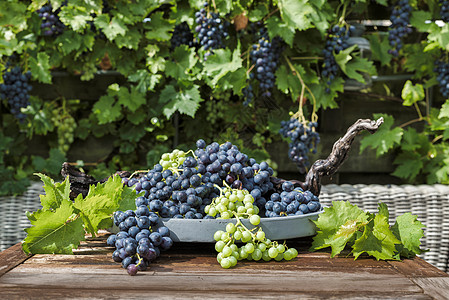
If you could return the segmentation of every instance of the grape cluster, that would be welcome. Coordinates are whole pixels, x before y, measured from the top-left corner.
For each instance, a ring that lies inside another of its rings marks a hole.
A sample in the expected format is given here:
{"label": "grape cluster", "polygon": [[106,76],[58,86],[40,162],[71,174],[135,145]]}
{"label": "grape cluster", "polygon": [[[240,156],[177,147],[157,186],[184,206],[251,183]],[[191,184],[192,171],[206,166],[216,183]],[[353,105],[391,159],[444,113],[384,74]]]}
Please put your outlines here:
{"label": "grape cluster", "polygon": [[195,20],[198,25],[196,26],[195,30],[198,34],[198,44],[205,50],[206,50],[204,59],[206,60],[208,56],[212,55],[214,49],[224,48],[224,39],[228,37],[228,32],[226,31],[229,25],[229,23],[220,17],[220,13],[210,13],[210,18],[206,10],[208,3],[206,2],[203,9],[202,7],[199,11],[195,13]]}
{"label": "grape cluster", "polygon": [[[144,192],[144,198],[149,200],[149,209],[165,218],[186,218],[190,219],[213,218],[205,212],[205,206],[212,204],[212,200],[223,194],[223,187],[241,190],[245,189],[253,198],[255,204],[259,210],[264,208],[266,201],[264,194],[273,190],[273,184],[270,180],[274,170],[265,162],[258,164],[255,159],[251,158],[239,151],[237,147],[229,142],[220,145],[215,141],[208,146],[204,140],[198,140],[196,144],[198,148],[194,151],[184,152],[177,150],[171,153],[163,155],[161,163],[155,165],[153,169],[139,178],[124,179],[124,183],[135,188],[136,192]],[[189,152],[193,152],[194,156],[188,156]]]}
{"label": "grape cluster", "polygon": [[434,71],[438,74],[437,76],[437,80],[439,84],[441,94],[442,94],[445,99],[449,99],[449,63],[442,60],[439,60],[435,61],[435,66]]}
{"label": "grape cluster", "polygon": [[212,217],[224,219],[228,219],[232,218],[236,213],[240,216],[248,216],[257,215],[259,212],[259,208],[253,204],[254,200],[253,196],[246,190],[241,190],[233,189],[229,187],[224,187],[226,188],[221,189],[221,194],[218,198],[213,199],[211,204],[205,207],[205,213]]}
{"label": "grape cluster", "polygon": [[245,96],[245,100],[243,104],[246,106],[248,106],[250,104],[254,97],[253,89],[251,83],[247,82],[247,86],[246,87],[242,89],[243,95]]}
{"label": "grape cluster", "polygon": [[67,153],[70,147],[74,140],[74,132],[77,125],[74,118],[70,114],[61,112],[61,109],[55,109],[52,113],[52,121],[57,129],[58,141],[58,147],[63,153]]}
{"label": "grape cluster", "polygon": [[322,74],[324,78],[327,78],[326,85],[326,93],[330,93],[330,87],[333,80],[338,76],[339,67],[335,59],[334,54],[337,54],[344,49],[348,48],[348,40],[351,34],[355,31],[355,27],[352,25],[348,27],[343,25],[342,26],[334,25],[328,32],[326,40],[326,45],[322,52],[324,57],[323,69]]}
{"label": "grape cluster", "polygon": [[[2,76],[4,83],[0,84],[0,96],[4,101],[6,98],[9,104],[11,113],[21,122],[26,118],[26,115],[21,112],[21,108],[26,108],[29,104],[29,93],[32,89],[32,86],[28,82],[31,76],[31,72],[22,73],[22,69],[17,65],[9,70],[7,69]],[[7,62],[7,68],[10,66]]]}
{"label": "grape cluster", "polygon": [[266,210],[265,215],[268,217],[275,217],[297,215],[301,215],[319,211],[321,208],[318,197],[314,195],[309,191],[304,191],[299,187],[295,187],[293,183],[289,181],[285,181],[282,185],[282,193],[272,193],[270,199],[265,206]]}
{"label": "grape cluster", "polygon": [[56,36],[62,33],[66,27],[60,20],[58,15],[61,10],[61,7],[67,5],[67,1],[64,1],[59,8],[54,11],[53,10],[51,3],[49,3],[37,10],[38,15],[42,20],[41,27],[45,36]]}
{"label": "grape cluster", "polygon": [[171,50],[173,50],[177,47],[181,45],[186,45],[190,47],[193,46],[194,42],[194,37],[187,23],[183,22],[175,26],[170,42],[171,42]]}
{"label": "grape cluster", "polygon": [[306,128],[299,120],[295,118],[291,118],[290,120],[281,122],[281,128],[279,132],[284,137],[290,139],[288,156],[292,161],[296,163],[301,173],[305,173],[307,168],[310,164],[308,157],[308,152],[316,153],[318,143],[320,142],[320,138],[319,134],[316,130],[318,124],[315,122],[309,122]]}
{"label": "grape cluster", "polygon": [[439,0],[440,8],[440,14],[441,18],[444,22],[449,23],[449,1],[447,0]]}
{"label": "grape cluster", "polygon": [[159,226],[159,216],[155,213],[149,211],[147,199],[139,196],[136,200],[136,210],[118,211],[114,213],[114,224],[121,230],[116,234],[110,235],[107,240],[107,245],[116,248],[112,255],[114,262],[121,262],[123,268],[127,269],[129,275],[136,275],[137,271],[145,271],[151,262],[160,256],[160,252],[170,249],[174,242],[170,237],[170,232],[168,228],[164,226]]}
{"label": "grape cluster", "polygon": [[399,51],[402,49],[403,45],[402,40],[406,35],[411,33],[412,31],[411,27],[407,27],[410,23],[410,18],[412,9],[409,3],[409,0],[399,0],[394,7],[391,14],[390,19],[392,23],[389,29],[388,34],[388,38],[391,49],[387,52],[396,57],[399,55]]}
{"label": "grape cluster", "polygon": [[268,97],[272,96],[270,90],[272,89],[275,83],[275,73],[278,67],[279,59],[284,47],[284,43],[280,37],[274,37],[271,42],[265,29],[261,29],[261,35],[257,44],[253,44],[250,54],[251,61],[255,66],[256,73],[254,77],[259,81],[259,87],[263,97]]}
{"label": "grape cluster", "polygon": [[[245,226],[237,216],[237,223],[228,223],[225,231],[220,230],[214,233],[215,249],[218,253],[217,260],[223,268],[227,269],[236,265],[238,261],[244,259],[258,261],[260,260],[269,261],[273,259],[277,261],[286,260],[290,260],[297,257],[298,253],[296,249],[292,248],[288,248],[283,244],[267,239],[264,231],[259,227],[255,227],[250,230]],[[261,223],[259,215],[250,215],[249,220],[250,224],[256,226]],[[235,244],[238,242],[244,243],[240,247]]]}

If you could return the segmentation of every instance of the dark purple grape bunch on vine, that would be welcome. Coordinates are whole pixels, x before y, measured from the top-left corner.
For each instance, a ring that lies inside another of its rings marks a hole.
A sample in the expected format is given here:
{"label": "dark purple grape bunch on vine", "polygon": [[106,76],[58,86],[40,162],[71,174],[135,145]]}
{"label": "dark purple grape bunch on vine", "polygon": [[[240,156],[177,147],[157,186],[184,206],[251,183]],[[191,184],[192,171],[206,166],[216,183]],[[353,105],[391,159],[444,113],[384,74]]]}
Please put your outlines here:
{"label": "dark purple grape bunch on vine", "polygon": [[182,45],[186,45],[190,47],[194,46],[194,38],[193,34],[190,29],[190,28],[186,22],[182,22],[184,23],[177,24],[174,29],[172,35],[171,39],[170,41],[171,45],[170,49],[173,50],[177,47]]}
{"label": "dark purple grape bunch on vine", "polygon": [[292,161],[296,163],[300,173],[306,173],[307,167],[311,165],[308,156],[310,152],[315,153],[317,152],[317,146],[320,142],[320,138],[319,134],[316,130],[318,126],[318,122],[308,122],[307,127],[296,118],[291,118],[290,120],[281,122],[280,134],[284,137],[290,139],[288,156]]}
{"label": "dark purple grape bunch on vine", "polygon": [[274,86],[275,82],[275,73],[279,64],[280,57],[285,47],[283,40],[277,36],[270,41],[266,28],[262,28],[260,31],[260,36],[256,44],[253,44],[250,53],[251,61],[254,65],[255,74],[251,73],[251,78],[255,78],[259,83],[259,89],[264,97],[271,97],[271,90]]}
{"label": "dark purple grape bunch on vine", "polygon": [[9,63],[6,64],[7,70],[6,68],[2,76],[4,81],[0,86],[0,98],[3,100],[7,100],[9,105],[11,114],[13,115],[21,122],[25,121],[26,115],[20,111],[21,109],[26,107],[30,104],[29,99],[29,93],[32,89],[32,85],[28,83],[31,77],[31,72],[23,73],[21,67],[16,66],[8,70]]}
{"label": "dark purple grape bunch on vine", "polygon": [[348,26],[342,25],[334,25],[328,32],[325,47],[322,52],[324,57],[323,69],[322,74],[323,78],[326,78],[326,93],[330,93],[331,89],[330,87],[332,83],[337,76],[339,71],[339,67],[333,53],[338,54],[342,51],[348,48],[348,40],[351,34],[355,31],[355,27],[352,25]]}
{"label": "dark purple grape bunch on vine", "polygon": [[209,14],[206,9],[208,6],[207,1],[199,11],[195,13],[195,20],[198,25],[196,26],[195,30],[198,34],[198,45],[206,51],[204,55],[204,60],[207,60],[207,57],[213,54],[213,50],[223,48],[225,47],[224,41],[229,35],[227,31],[229,26],[229,22],[220,17],[220,14],[213,12]]}
{"label": "dark purple grape bunch on vine", "polygon": [[67,5],[67,1],[64,1],[59,8],[53,11],[52,4],[48,3],[37,10],[39,16],[42,20],[41,27],[44,36],[56,36],[62,34],[66,26],[61,21],[59,17],[59,12],[61,11],[61,7]]}
{"label": "dark purple grape bunch on vine", "polygon": [[438,59],[440,60],[435,61],[435,66],[434,70],[437,74],[437,79],[441,93],[445,99],[449,99],[449,62],[446,61],[442,59]]}
{"label": "dark purple grape bunch on vine", "polygon": [[449,1],[447,0],[439,0],[440,10],[440,14],[441,18],[444,22],[449,23]]}
{"label": "dark purple grape bunch on vine", "polygon": [[406,36],[412,32],[412,28],[408,26],[410,23],[410,19],[412,8],[410,5],[409,0],[399,0],[393,8],[392,12],[390,17],[391,25],[388,32],[388,36],[389,44],[391,48],[388,52],[395,57],[399,56],[399,52],[403,47],[403,40]]}

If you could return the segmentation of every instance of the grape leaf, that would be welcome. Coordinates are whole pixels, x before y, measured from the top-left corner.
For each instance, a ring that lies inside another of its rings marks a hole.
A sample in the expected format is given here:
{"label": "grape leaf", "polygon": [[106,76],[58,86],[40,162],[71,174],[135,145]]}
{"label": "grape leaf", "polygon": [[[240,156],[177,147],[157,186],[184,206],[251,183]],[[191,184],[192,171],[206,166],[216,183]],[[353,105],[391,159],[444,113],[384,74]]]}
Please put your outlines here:
{"label": "grape leaf", "polygon": [[95,26],[102,30],[106,37],[111,41],[115,39],[118,35],[125,35],[127,31],[127,27],[121,19],[116,16],[114,16],[111,20],[108,14],[102,14],[98,16],[97,16],[94,21]]}
{"label": "grape leaf", "polygon": [[159,98],[159,102],[164,104],[163,112],[165,116],[169,119],[174,112],[178,111],[189,116],[194,117],[195,114],[199,106],[199,104],[202,100],[199,91],[199,85],[194,85],[189,89],[181,89],[178,93],[173,85],[166,85],[164,89],[161,93]]}
{"label": "grape leaf", "polygon": [[401,256],[408,257],[412,257],[420,254],[424,252],[420,247],[420,240],[424,235],[422,228],[425,227],[421,222],[417,220],[417,216],[412,214],[408,212],[404,214],[397,217],[395,223],[391,229],[396,238],[401,241],[401,245],[398,246],[398,251]]}
{"label": "grape leaf", "polygon": [[332,207],[324,207],[324,211],[314,223],[315,223],[318,229],[317,234],[313,239],[311,251],[328,247],[332,248],[331,258],[339,254],[353,237],[356,232],[362,227],[368,223],[369,215],[356,206],[344,201],[332,201]]}
{"label": "grape leaf", "polygon": [[115,121],[122,116],[121,110],[122,111],[120,104],[116,103],[114,96],[108,94],[100,97],[100,99],[93,105],[92,111],[97,118],[100,125],[110,123]]}
{"label": "grape leaf", "polygon": [[69,177],[67,177],[62,183],[56,182],[45,174],[35,173],[42,180],[44,184],[43,189],[44,187],[45,194],[39,195],[41,204],[44,210],[54,210],[60,206],[64,199],[69,199],[70,189]]}
{"label": "grape leaf", "polygon": [[79,6],[74,6],[70,4],[62,7],[58,15],[60,19],[65,25],[69,25],[75,32],[82,31],[86,27],[87,21],[91,21],[92,17],[85,7]]}
{"label": "grape leaf", "polygon": [[270,39],[272,39],[276,36],[282,37],[281,38],[291,47],[292,45],[295,32],[294,28],[290,27],[285,23],[280,20],[279,18],[275,17],[270,17],[266,22],[266,26]]}
{"label": "grape leaf", "polygon": [[37,55],[37,59],[31,56],[29,60],[30,64],[29,64],[33,79],[37,80],[43,83],[47,83],[50,84],[52,78],[50,72],[50,67],[49,58],[48,54],[47,54],[43,52],[39,52]]}
{"label": "grape leaf", "polygon": [[194,80],[195,77],[188,75],[197,62],[198,60],[195,49],[193,48],[189,48],[185,45],[181,45],[183,46],[176,47],[172,55],[173,60],[167,61],[166,64],[166,68],[165,73],[170,76],[176,79],[181,79]]}
{"label": "grape leaf", "polygon": [[379,202],[378,205],[378,214],[385,216],[387,219],[387,221],[389,217],[389,213],[388,208],[386,204],[382,202]]}
{"label": "grape leaf", "polygon": [[445,117],[449,117],[449,99],[447,99],[445,103],[442,106],[439,113],[438,118],[440,119]]}
{"label": "grape leaf", "polygon": [[382,126],[378,130],[375,134],[369,135],[365,135],[360,142],[360,154],[364,151],[365,148],[370,147],[376,149],[376,157],[386,153],[396,145],[399,145],[401,141],[403,133],[403,129],[398,127],[392,129],[394,119],[392,116],[384,114],[374,114],[374,119],[384,118],[384,122]]}
{"label": "grape leaf", "polygon": [[278,6],[280,10],[282,19],[287,23],[290,28],[301,30],[305,30],[313,26],[310,19],[309,20],[309,15],[314,11],[313,7],[309,4],[307,0],[278,0]]}
{"label": "grape leaf", "polygon": [[401,96],[405,100],[403,103],[404,106],[410,106],[414,103],[424,99],[425,95],[423,86],[420,84],[413,85],[413,83],[409,80],[408,79],[404,85]]}
{"label": "grape leaf", "polygon": [[24,30],[27,25],[27,16],[26,12],[27,8],[26,4],[15,1],[0,1],[0,27],[5,27],[9,26],[14,27],[17,31]]}
{"label": "grape leaf", "polygon": [[219,79],[220,79],[229,72],[233,72],[242,67],[242,60],[241,56],[240,47],[237,47],[231,55],[231,50],[227,49],[221,49],[215,50],[213,55],[209,56],[206,61],[204,67],[204,72],[207,76],[212,77],[211,84],[210,86],[212,87],[216,85]]}
{"label": "grape leaf", "polygon": [[156,74],[151,74],[147,71],[141,69],[136,71],[137,72],[133,74],[128,77],[129,81],[133,82],[137,82],[136,88],[140,93],[145,94],[148,90],[153,90],[162,77],[162,75]]}
{"label": "grape leaf", "polygon": [[435,42],[440,48],[444,50],[449,51],[449,23],[445,23],[442,27],[438,27],[437,25],[432,24],[432,29],[428,36],[428,40],[431,42]]}
{"label": "grape leaf", "polygon": [[233,90],[234,94],[240,94],[243,88],[247,85],[246,78],[246,68],[242,67],[243,68],[240,68],[234,72],[229,72],[220,79],[217,83],[217,88],[219,88],[224,91],[231,89]]}
{"label": "grape leaf", "polygon": [[119,48],[121,48],[125,47],[125,48],[137,50],[139,46],[139,43],[142,37],[142,34],[136,28],[132,28],[124,35],[118,35],[114,40],[116,44]]}
{"label": "grape leaf", "polygon": [[413,180],[419,173],[423,167],[423,162],[420,154],[413,152],[403,152],[398,154],[393,163],[399,165],[392,174],[393,175],[404,179]]}
{"label": "grape leaf", "polygon": [[145,93],[141,93],[135,86],[131,87],[131,91],[129,91],[127,87],[126,87],[121,86],[120,89],[117,94],[118,98],[118,102],[117,103],[122,105],[127,108],[132,112],[134,112],[147,102],[146,101]]}
{"label": "grape leaf", "polygon": [[27,236],[22,244],[23,250],[27,253],[31,253],[36,254],[40,253],[67,254],[73,254],[72,250],[78,247],[80,243],[84,238],[85,233],[82,219],[77,217],[74,211],[72,201],[64,199],[59,207],[53,211],[47,210],[41,210],[33,214],[34,218],[30,220],[32,227],[25,229]]}
{"label": "grape leaf", "polygon": [[167,41],[171,39],[172,33],[174,26],[174,20],[168,20],[163,17],[163,12],[156,12],[151,15],[151,21],[146,23],[145,22],[145,27],[146,31],[145,35],[147,39],[151,40],[153,39],[157,41]]}
{"label": "grape leaf", "polygon": [[421,10],[417,11],[412,11],[410,19],[410,24],[419,31],[422,32],[426,32],[432,27],[431,24],[426,22],[428,20],[432,20],[432,16],[430,12]]}
{"label": "grape leaf", "polygon": [[366,253],[374,257],[378,260],[394,260],[398,258],[395,257],[396,251],[396,245],[401,243],[391,231],[389,225],[387,217],[381,214],[377,214],[372,221],[367,224],[364,229],[363,235],[357,239],[354,243],[352,252],[356,260],[361,254]]}
{"label": "grape leaf", "polygon": [[370,48],[372,52],[372,59],[376,60],[380,62],[382,66],[388,65],[391,60],[392,56],[392,55],[387,52],[390,48],[388,38],[377,33],[373,33],[367,37],[370,42]]}

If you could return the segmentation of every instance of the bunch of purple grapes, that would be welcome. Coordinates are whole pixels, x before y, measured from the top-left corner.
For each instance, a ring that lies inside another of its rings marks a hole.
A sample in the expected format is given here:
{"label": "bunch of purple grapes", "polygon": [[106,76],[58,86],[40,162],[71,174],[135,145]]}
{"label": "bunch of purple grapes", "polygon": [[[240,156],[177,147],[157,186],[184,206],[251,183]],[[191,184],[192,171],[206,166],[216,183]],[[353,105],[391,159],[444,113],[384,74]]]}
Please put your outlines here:
{"label": "bunch of purple grapes", "polygon": [[439,0],[440,10],[440,15],[443,21],[447,23],[449,23],[449,1],[447,0]]}
{"label": "bunch of purple grapes", "polygon": [[439,84],[441,94],[442,94],[445,99],[449,99],[449,63],[444,61],[445,60],[439,60],[435,61],[435,66],[434,70],[437,74],[437,80]]}
{"label": "bunch of purple grapes", "polygon": [[199,11],[195,13],[195,20],[198,25],[196,26],[195,30],[198,34],[198,44],[206,51],[205,56],[206,61],[207,57],[213,54],[213,49],[225,48],[224,41],[228,36],[227,27],[228,29],[229,24],[227,21],[221,18],[219,13],[210,13],[210,18],[205,8],[209,5],[206,1],[203,8]]}
{"label": "bunch of purple grapes", "polygon": [[187,23],[183,22],[184,23],[177,24],[174,29],[170,42],[171,42],[171,50],[173,50],[177,47],[181,45],[186,45],[190,47],[194,45],[194,37]]}
{"label": "bunch of purple grapes", "polygon": [[399,55],[399,51],[402,49],[403,45],[402,39],[407,35],[411,33],[412,31],[411,27],[409,27],[412,8],[409,3],[409,0],[399,0],[394,7],[391,14],[390,19],[392,23],[389,29],[388,35],[389,42],[391,49],[387,52],[396,57]]}
{"label": "bunch of purple grapes", "polygon": [[351,34],[355,31],[355,27],[351,25],[350,27],[344,26],[334,25],[328,32],[326,40],[326,45],[322,52],[324,57],[322,76],[327,79],[326,82],[326,93],[330,93],[330,87],[333,80],[338,76],[339,67],[335,59],[334,54],[340,53],[340,51],[345,50],[348,46],[348,40]]}
{"label": "bunch of purple grapes", "polygon": [[137,271],[145,271],[150,263],[160,256],[161,251],[169,250],[173,246],[173,241],[170,237],[170,232],[168,228],[164,226],[159,226],[159,217],[156,213],[149,211],[147,200],[143,197],[136,198],[136,210],[118,211],[114,213],[114,224],[121,230],[116,234],[110,235],[107,240],[107,245],[116,248],[112,255],[114,262],[121,262],[123,268],[127,269],[129,275],[136,275]]}
{"label": "bunch of purple grapes", "polygon": [[268,200],[265,206],[265,215],[268,217],[277,217],[297,215],[301,215],[316,212],[321,209],[321,205],[317,196],[313,195],[310,191],[304,191],[299,187],[295,187],[293,183],[289,181],[285,181],[282,185],[282,193],[275,193],[271,194],[270,200]]}
{"label": "bunch of purple grapes", "polygon": [[[62,33],[66,27],[60,20],[58,15],[62,8],[60,7],[53,12],[52,4],[48,3],[42,7],[38,11],[39,16],[42,20],[41,27],[45,36],[56,36]],[[63,6],[67,5],[67,1],[65,1],[60,5]]]}
{"label": "bunch of purple grapes", "polygon": [[272,96],[270,90],[274,87],[275,81],[275,73],[278,67],[280,55],[281,55],[285,45],[280,37],[274,37],[271,42],[265,28],[260,29],[260,37],[258,40],[257,44],[253,44],[250,54],[251,61],[255,66],[254,68],[256,72],[255,77],[259,82],[259,87],[263,97],[268,97]]}
{"label": "bunch of purple grapes", "polygon": [[290,139],[288,156],[292,161],[296,163],[301,173],[306,173],[307,168],[310,164],[308,156],[309,152],[316,153],[320,138],[319,134],[316,130],[319,125],[315,122],[309,122],[306,128],[299,120],[295,118],[291,118],[290,120],[281,122],[281,126],[280,133],[283,137]]}
{"label": "bunch of purple grapes", "polygon": [[[2,100],[7,100],[10,107],[11,112],[18,120],[22,122],[27,116],[21,112],[21,108],[25,108],[30,104],[29,99],[29,93],[32,89],[32,86],[28,83],[31,76],[31,72],[27,72],[23,74],[22,70],[19,66],[15,66],[9,70],[6,69],[3,75],[3,79],[4,83],[0,84],[0,96]],[[10,66],[7,62],[7,69]]]}

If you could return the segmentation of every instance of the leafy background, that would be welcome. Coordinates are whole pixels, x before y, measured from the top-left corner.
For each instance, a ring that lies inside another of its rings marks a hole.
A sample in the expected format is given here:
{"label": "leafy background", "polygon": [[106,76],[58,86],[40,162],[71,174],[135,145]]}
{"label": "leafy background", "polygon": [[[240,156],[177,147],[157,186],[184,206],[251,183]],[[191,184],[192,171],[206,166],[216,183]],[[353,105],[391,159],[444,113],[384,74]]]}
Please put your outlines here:
{"label": "leafy background", "polygon": [[[361,138],[359,153],[354,149],[353,156],[373,150],[378,157],[392,154],[395,169],[391,174],[401,182],[422,183],[449,183],[449,161],[447,140],[449,136],[449,102],[440,95],[433,69],[435,60],[446,56],[449,49],[449,25],[440,21],[438,1],[410,1],[413,8],[411,23],[414,32],[407,39],[399,57],[395,58],[388,54],[388,27],[372,20],[388,20],[394,2],[385,0],[369,1],[281,0],[274,1],[216,0],[210,6],[231,24],[225,48],[218,50],[205,61],[203,48],[182,46],[172,50],[170,40],[175,26],[185,21],[193,31],[196,24],[194,15],[203,5],[204,1],[102,0],[72,0],[64,7],[61,0],[50,1],[54,8],[61,7],[60,18],[67,28],[61,35],[54,37],[44,36],[40,27],[41,21],[36,11],[48,2],[44,0],[21,1],[7,0],[0,2],[0,69],[4,69],[8,57],[15,55],[22,69],[31,71],[33,87],[31,105],[24,110],[27,116],[25,122],[18,122],[10,113],[6,99],[1,102],[0,125],[0,195],[17,194],[25,190],[34,171],[42,172],[57,178],[63,161],[72,161],[99,179],[117,171],[147,168],[157,162],[161,154],[175,148],[189,149],[198,138],[220,141],[230,140],[258,160],[269,160],[274,167],[273,145],[287,144],[278,133],[280,120],[289,119],[289,112],[296,112],[301,102],[306,119],[318,112],[320,126],[353,123],[351,119],[332,119],[332,112],[341,110],[347,98],[358,96],[363,108],[365,99],[376,99],[376,109],[367,106],[368,118],[385,117],[385,122],[378,134]],[[276,84],[271,97],[261,97],[257,89],[255,99],[245,107],[243,91],[252,68],[248,51],[256,39],[251,30],[253,25],[266,27],[270,38],[280,36],[286,43],[276,74]],[[328,28],[345,22],[355,24],[365,24],[366,29],[362,37],[369,41],[371,55],[364,55],[356,45],[336,55],[341,74],[332,83],[330,93],[326,93],[321,76],[322,54]],[[384,102],[393,102],[400,107],[396,114],[381,114]],[[402,80],[370,80],[403,74]],[[322,145],[319,156],[326,156],[331,146]],[[355,92],[348,89],[350,82],[362,87]],[[102,11],[105,1],[111,9],[106,14]],[[242,25],[241,19],[249,21],[247,26]],[[71,123],[63,129],[61,124]]]}

